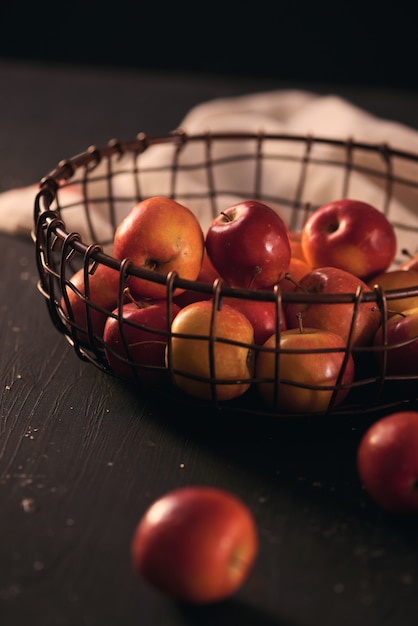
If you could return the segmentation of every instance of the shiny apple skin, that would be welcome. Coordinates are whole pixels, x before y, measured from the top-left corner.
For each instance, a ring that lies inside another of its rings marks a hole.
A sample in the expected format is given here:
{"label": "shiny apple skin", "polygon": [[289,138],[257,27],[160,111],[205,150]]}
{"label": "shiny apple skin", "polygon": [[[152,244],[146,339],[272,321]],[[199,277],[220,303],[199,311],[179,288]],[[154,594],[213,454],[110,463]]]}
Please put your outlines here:
{"label": "shiny apple skin", "polygon": [[373,500],[381,507],[392,513],[418,513],[418,411],[400,411],[388,415],[373,423],[364,434],[361,439],[357,453],[357,467],[359,475],[365,489]]}
{"label": "shiny apple skin", "polygon": [[[418,288],[418,271],[413,269],[401,269],[397,268],[380,274],[369,282],[370,288],[375,288],[376,285],[386,292],[394,290],[401,290],[409,288]],[[389,313],[398,312],[418,306],[418,295],[408,296],[401,298],[394,298],[390,297],[386,300]]]}
{"label": "shiny apple skin", "polygon": [[[138,382],[155,387],[169,382],[165,368],[165,352],[167,341],[167,337],[172,321],[180,309],[176,304],[172,303],[171,310],[171,319],[168,324],[168,308],[165,300],[149,302],[125,303],[122,309],[124,335],[127,343],[126,347],[121,334],[119,319],[112,316],[108,317],[104,328],[103,337],[105,344],[105,354],[108,362],[115,374],[133,382]],[[131,361],[138,365],[135,368],[125,360]],[[113,311],[113,315],[118,315],[119,311],[117,308]],[[141,328],[132,324],[141,325]],[[145,368],[140,365],[150,366]],[[155,367],[161,369],[151,369]]]}
{"label": "shiny apple skin", "polygon": [[254,330],[254,345],[262,346],[269,337],[277,331],[277,323],[281,331],[286,330],[286,321],[282,306],[277,307],[276,303],[272,301],[265,301],[261,299],[253,300],[245,299],[234,297],[225,297],[222,302],[231,306],[242,312],[250,322]]}
{"label": "shiny apple skin", "polygon": [[[298,327],[298,314],[301,314],[304,326],[317,328],[334,332],[338,334],[347,342],[349,338],[354,308],[354,303],[339,303],[335,304],[315,302],[311,303],[307,302],[297,303],[288,302],[284,307],[288,329]],[[356,276],[344,270],[332,267],[324,267],[312,270],[299,280],[299,286],[295,287],[295,291],[304,291],[315,294],[343,294],[354,294],[359,286],[365,292],[370,292],[370,287]],[[359,305],[358,312],[353,330],[353,346],[363,346],[372,345],[375,334],[381,322],[381,314],[374,302],[364,302]]]}
{"label": "shiny apple skin", "polygon": [[278,213],[270,207],[261,202],[249,200],[235,204],[229,207],[214,219],[206,234],[206,248],[212,264],[228,285],[233,287],[259,289],[270,287],[279,281],[288,269],[291,256],[291,248],[289,231],[285,223]]}
{"label": "shiny apple skin", "polygon": [[[165,276],[172,272],[185,279],[196,280],[201,268],[204,249],[204,235],[197,217],[185,206],[169,198],[156,196],[146,199],[136,204],[129,213],[120,223],[115,231],[113,255],[118,260],[130,259],[136,266]],[[147,297],[157,299],[166,297],[166,285],[132,275],[129,280],[129,286],[133,294],[139,299]],[[183,289],[177,288],[174,293],[179,294]]]}
{"label": "shiny apple skin", "polygon": [[[77,291],[68,286],[66,290],[71,311],[71,318],[81,330],[74,329],[73,331],[81,343],[89,342],[87,315],[89,316],[93,336],[102,337],[105,324],[107,318],[117,304],[119,288],[120,275],[118,271],[99,263],[95,272],[88,277],[88,298],[90,303],[87,314],[87,306],[83,296],[87,295],[87,288],[84,278],[84,268],[80,269],[71,277],[70,281]],[[61,297],[61,306],[65,315],[70,316],[64,296]],[[100,306],[101,311],[92,305]]]}
{"label": "shiny apple skin", "polygon": [[343,269],[359,277],[367,282],[371,277],[388,269],[394,261],[397,248],[397,240],[394,228],[384,213],[367,203],[351,199],[339,199],[331,202],[318,208],[307,220],[302,230],[301,243],[303,253],[309,265],[313,268],[328,266],[332,266]]}
{"label": "shiny apple skin", "polygon": [[258,551],[258,532],[255,520],[248,507],[233,494],[218,488],[198,485],[179,488],[165,494],[151,505],[140,520],[132,537],[131,554],[134,569],[138,576],[161,592],[175,599],[195,604],[209,604],[223,600],[234,594],[246,581],[254,564]]}
{"label": "shiny apple skin", "polygon": [[[177,371],[173,373],[174,382],[182,390],[192,396],[208,400],[213,398],[213,390],[211,382],[210,334],[213,306],[213,302],[206,300],[192,303],[181,309],[173,321],[171,329],[172,336],[171,347],[171,364],[168,351],[166,353],[166,360],[168,367]],[[214,328],[214,335],[218,340],[213,342],[214,378],[224,382],[215,383],[216,397],[220,401],[229,400],[241,396],[249,388],[254,368],[254,352],[252,348],[254,340],[254,330],[248,319],[239,311],[233,307],[225,304],[216,313]],[[198,376],[203,380],[195,380],[189,376]],[[240,342],[245,345],[237,345],[227,342]],[[191,337],[176,336],[184,334]],[[228,341],[218,341],[223,338]]]}
{"label": "shiny apple skin", "polygon": [[[390,375],[413,375],[418,376],[418,306],[404,311],[401,313],[392,315],[387,321],[386,339],[389,349],[386,349],[386,373]],[[383,331],[383,326],[381,326],[376,333],[374,341],[374,347],[382,347],[384,342]],[[378,362],[382,363],[383,354],[380,350],[375,352]]]}
{"label": "shiny apple skin", "polygon": [[[302,332],[300,329],[290,329],[281,333],[280,339],[279,376],[280,376],[277,400],[277,408],[279,412],[298,413],[324,413],[329,409],[333,392],[332,388],[336,385],[344,361],[346,344],[341,337],[332,332],[311,328],[304,328]],[[259,351],[256,363],[256,379],[270,378],[271,381],[258,383],[258,390],[265,403],[270,406],[275,406],[276,399],[275,394],[275,357],[276,337],[272,336],[263,346],[271,351]],[[353,357],[349,355],[341,381],[342,385],[350,385],[355,377]],[[333,407],[341,404],[349,392],[348,386],[337,391]],[[285,380],[307,386],[297,386],[284,383]]]}

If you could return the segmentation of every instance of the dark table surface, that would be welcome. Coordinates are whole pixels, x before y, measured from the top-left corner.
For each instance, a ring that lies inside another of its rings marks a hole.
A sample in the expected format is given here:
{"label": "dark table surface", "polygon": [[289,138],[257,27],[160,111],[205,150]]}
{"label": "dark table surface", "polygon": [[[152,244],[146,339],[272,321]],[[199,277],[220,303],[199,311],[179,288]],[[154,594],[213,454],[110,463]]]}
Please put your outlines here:
{"label": "dark table surface", "polygon": [[[362,416],[345,417],[337,423],[324,419],[291,422],[234,417],[229,420],[183,407],[181,411],[168,402],[133,391],[79,359],[51,324],[44,301],[38,291],[33,242],[4,234],[0,236],[0,341],[0,622],[2,626],[72,626],[229,624],[295,626],[415,626],[418,622],[418,526],[416,518],[392,517],[373,504],[362,488],[355,470],[355,449],[368,421]],[[111,138],[131,139],[140,131],[163,134],[173,130],[192,106],[207,99],[287,86],[276,82],[212,77],[15,64],[0,61],[0,191],[37,181],[62,159],[82,151],[92,144],[103,145]],[[135,577],[131,568],[129,546],[134,527],[147,506],[161,494],[177,486],[204,483],[218,486],[236,493],[252,508],[259,528],[261,550],[250,578],[234,598],[213,607],[197,608],[175,603],[150,589]],[[302,85],[319,93],[334,91],[377,115],[396,119],[418,129],[418,93],[318,85]]]}

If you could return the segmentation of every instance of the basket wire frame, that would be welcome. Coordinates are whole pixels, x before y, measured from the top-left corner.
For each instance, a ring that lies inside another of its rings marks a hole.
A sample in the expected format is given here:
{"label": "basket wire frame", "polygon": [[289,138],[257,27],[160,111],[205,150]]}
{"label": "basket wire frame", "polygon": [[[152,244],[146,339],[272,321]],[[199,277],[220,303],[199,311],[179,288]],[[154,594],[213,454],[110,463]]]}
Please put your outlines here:
{"label": "basket wire frame", "polygon": [[[264,406],[253,390],[259,380],[250,378],[251,390],[236,401],[220,402],[217,395],[218,386],[232,382],[216,379],[214,351],[217,342],[222,341],[215,333],[215,320],[224,296],[276,302],[276,346],[274,350],[276,370],[272,379],[277,397],[280,368],[280,323],[283,302],[300,302],[347,303],[352,305],[352,321],[339,377],[333,391],[327,414],[348,414],[381,411],[413,405],[418,399],[418,376],[389,376],[387,372],[387,320],[391,299],[418,296],[418,286],[386,293],[379,289],[346,294],[316,294],[291,292],[232,289],[219,280],[211,284],[186,280],[173,273],[165,276],[137,267],[128,259],[119,261],[110,254],[113,235],[122,214],[149,195],[165,195],[199,211],[203,205],[209,222],[228,205],[239,200],[256,199],[272,205],[285,215],[290,229],[299,231],[309,215],[326,201],[351,195],[353,176],[365,176],[374,180],[379,196],[374,203],[392,222],[402,243],[405,234],[417,238],[418,220],[413,221],[414,215],[392,215],[395,188],[399,195],[418,194],[418,155],[393,149],[387,145],[301,135],[281,135],[262,133],[204,133],[190,136],[180,129],[166,136],[152,137],[140,132],[132,142],[111,141],[103,148],[92,147],[80,154],[60,162],[55,169],[41,180],[34,206],[34,238],[39,279],[39,290],[45,299],[53,325],[66,337],[79,357],[108,373],[112,373],[107,362],[103,337],[94,334],[93,313],[118,316],[122,339],[125,343],[126,361],[140,385],[138,373],[149,366],[136,363],[131,359],[122,316],[122,308],[131,275],[166,285],[167,320],[171,320],[175,288],[197,291],[213,300],[213,314],[208,337],[211,401],[202,403],[217,410],[284,417],[277,402],[271,407]],[[363,373],[350,384],[349,398],[340,405],[335,402],[349,357],[372,362],[376,348],[353,346],[353,328],[360,305],[365,302],[373,303],[381,312],[383,341],[380,366]],[[90,295],[90,279],[102,264],[118,272],[118,291],[115,314],[99,305]],[[326,199],[309,189],[312,168],[329,170],[339,180],[337,196]],[[199,400],[184,396],[169,382],[177,374],[172,365],[172,332],[168,321],[165,331],[167,346],[167,384],[157,392],[200,406]],[[267,186],[266,181],[272,170],[280,172],[284,167],[292,167],[292,190],[285,195],[279,185]],[[84,304],[86,324],[80,328],[72,315],[69,292],[74,291]],[[244,189],[232,178],[232,183],[218,174],[223,171],[232,172],[245,168],[250,172]],[[169,155],[163,163],[145,159],[150,151],[164,148]],[[80,291],[72,282],[72,275],[81,268],[84,276],[84,290]],[[408,391],[399,395],[386,392],[388,387],[396,389],[396,383],[408,383]],[[183,181],[199,179],[199,185],[188,187]],[[248,345],[256,355],[265,348]],[[156,180],[159,192],[150,193]]]}

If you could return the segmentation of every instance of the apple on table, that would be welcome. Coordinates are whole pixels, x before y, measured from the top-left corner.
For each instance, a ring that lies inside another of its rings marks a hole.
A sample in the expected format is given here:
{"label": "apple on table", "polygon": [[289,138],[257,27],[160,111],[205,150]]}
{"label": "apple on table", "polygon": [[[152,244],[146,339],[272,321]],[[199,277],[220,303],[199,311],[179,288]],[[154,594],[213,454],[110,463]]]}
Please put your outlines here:
{"label": "apple on table", "polygon": [[305,223],[302,230],[301,243],[303,253],[308,264],[313,268],[328,266],[336,267],[352,273],[367,282],[372,277],[388,269],[394,261],[397,247],[397,240],[394,228],[384,213],[368,203],[348,198],[342,198],[321,206],[312,213]]}
{"label": "apple on table", "polygon": [[291,249],[289,231],[283,219],[274,209],[264,203],[254,200],[247,200],[228,207],[213,220],[206,233],[206,247],[210,260],[217,271],[229,286],[233,287],[250,289],[263,289],[275,284],[282,278],[288,269],[291,256]]}
{"label": "apple on table", "polygon": [[363,435],[360,441],[357,452],[357,469],[365,490],[378,505],[390,512],[398,514],[418,513],[418,412],[413,410],[406,410],[392,413],[380,418],[369,427]]}
{"label": "apple on table", "polygon": [[[196,280],[201,268],[204,250],[204,235],[198,219],[190,209],[170,198],[157,196],[147,198],[136,204],[118,226],[114,236],[113,256],[119,260],[130,259],[134,265],[151,272],[150,280],[134,276],[129,277],[129,286],[133,294],[139,298],[165,298],[167,290],[166,284],[153,281],[153,273],[165,276],[172,272],[185,279]],[[174,293],[179,294],[183,289],[177,288]]]}
{"label": "apple on table", "polygon": [[132,536],[130,551],[134,571],[140,578],[161,592],[174,599],[199,605],[215,603],[232,596],[245,582],[248,578],[258,553],[258,531],[254,517],[247,505],[232,493],[216,487],[197,485],[178,488],[166,493],[151,504],[139,521]]}

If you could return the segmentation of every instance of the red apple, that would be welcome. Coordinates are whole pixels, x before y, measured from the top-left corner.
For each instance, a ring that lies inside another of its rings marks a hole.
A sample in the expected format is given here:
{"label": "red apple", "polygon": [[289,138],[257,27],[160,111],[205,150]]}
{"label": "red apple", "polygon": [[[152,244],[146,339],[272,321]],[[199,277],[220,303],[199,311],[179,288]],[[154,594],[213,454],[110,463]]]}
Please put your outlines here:
{"label": "red apple", "polygon": [[[113,255],[117,260],[128,258],[138,267],[163,275],[175,272],[183,279],[196,280],[202,265],[204,246],[204,236],[197,217],[186,207],[170,198],[162,197],[150,197],[136,204],[115,230]],[[129,280],[130,289],[137,297],[164,298],[166,294],[166,285],[138,277],[132,276]],[[177,289],[175,293],[180,293],[182,289]]]}
{"label": "red apple", "polygon": [[167,382],[167,372],[165,366],[165,350],[172,321],[180,309],[174,302],[170,311],[171,317],[169,321],[168,316],[168,309],[166,300],[148,301],[128,302],[122,306],[122,321],[118,318],[119,308],[114,309],[112,316],[108,317],[104,328],[103,339],[105,343],[105,354],[108,362],[114,373],[129,380],[142,383],[153,387]]}
{"label": "red apple", "polygon": [[276,325],[278,322],[280,330],[286,330],[286,321],[282,306],[280,305],[278,310],[276,302],[264,301],[259,298],[255,300],[245,299],[234,297],[223,297],[223,304],[227,304],[242,312],[250,322],[254,330],[254,344],[259,345],[263,345],[270,336],[275,333],[277,329]]}
{"label": "red apple", "polygon": [[415,289],[418,293],[418,270],[408,269],[397,269],[388,271],[380,274],[371,280],[368,285],[372,288],[378,286],[386,293],[387,301],[387,305],[389,313],[400,312],[404,310],[418,306],[418,295],[409,295],[407,291],[402,297],[396,297],[389,292],[408,289]]}
{"label": "red apple", "polygon": [[78,340],[82,343],[89,342],[88,330],[90,325],[92,336],[102,337],[106,319],[117,304],[118,297],[120,276],[119,272],[103,264],[98,264],[94,272],[87,276],[88,283],[85,282],[84,267],[77,271],[70,279],[65,288],[65,292],[61,299],[61,306],[68,319],[67,325],[71,326]]}
{"label": "red apple", "polygon": [[134,569],[138,576],[161,592],[175,599],[196,604],[207,604],[220,601],[233,595],[244,583],[248,577],[258,552],[258,532],[254,518],[247,505],[231,493],[218,488],[206,486],[190,486],[172,490],[155,501],[146,511],[135,529],[131,543],[131,556]]}
{"label": "red apple", "polygon": [[[306,300],[301,302],[287,302],[284,307],[288,329],[298,327],[299,323],[298,317],[301,313],[304,326],[332,331],[341,336],[346,343],[350,335],[355,303],[338,303],[320,302],[319,299],[311,303]],[[342,294],[355,294],[359,287],[364,293],[370,291],[370,287],[356,276],[344,270],[333,267],[324,267],[311,270],[299,282],[294,291],[310,294],[335,294],[335,300]],[[381,314],[374,302],[361,302],[358,308],[356,319],[352,332],[353,346],[362,346],[371,345],[376,332],[381,320]]]}
{"label": "red apple", "polygon": [[206,234],[206,248],[213,265],[228,285],[233,287],[250,288],[266,288],[276,283],[283,277],[289,266],[291,255],[289,232],[285,223],[275,210],[263,203],[252,200],[238,203],[229,207],[214,219]]}
{"label": "red apple", "polygon": [[[284,331],[280,336],[278,363],[276,357],[277,344],[276,336],[269,337],[263,349],[258,352],[256,363],[256,378],[261,380],[257,384],[260,395],[266,404],[284,413],[325,413],[328,409],[341,404],[346,397],[354,377],[354,364],[351,354],[346,355],[346,344],[340,336],[330,331],[311,328],[295,328]],[[337,384],[342,385],[334,395],[333,392]]]}
{"label": "red apple", "polygon": [[[390,375],[399,375],[404,376],[411,375],[418,376],[418,306],[394,314],[387,320],[386,333],[386,373]],[[374,345],[376,348],[383,347],[385,342],[383,327],[382,325],[375,334]],[[383,351],[377,350],[376,355],[378,362],[383,363]]]}
{"label": "red apple", "polygon": [[385,214],[370,204],[350,199],[341,199],[329,203],[318,208],[308,219],[303,227],[301,241],[302,249],[308,264],[313,268],[328,266],[333,266],[347,271],[367,281],[373,276],[388,269],[395,258],[397,243],[395,231]]}
{"label": "red apple", "polygon": [[215,311],[212,301],[205,300],[191,303],[179,311],[172,324],[172,340],[167,349],[166,356],[167,365],[173,373],[173,380],[178,387],[190,395],[205,399],[211,399],[215,397],[220,400],[227,400],[240,396],[249,388],[254,366],[254,356],[252,348],[254,333],[251,323],[240,311],[229,305],[223,305],[220,309]]}
{"label": "red apple", "polygon": [[412,410],[395,412],[384,417],[373,423],[363,435],[358,448],[357,457],[357,465],[359,476],[365,489],[373,500],[384,509],[394,513],[418,513],[418,412]]}

